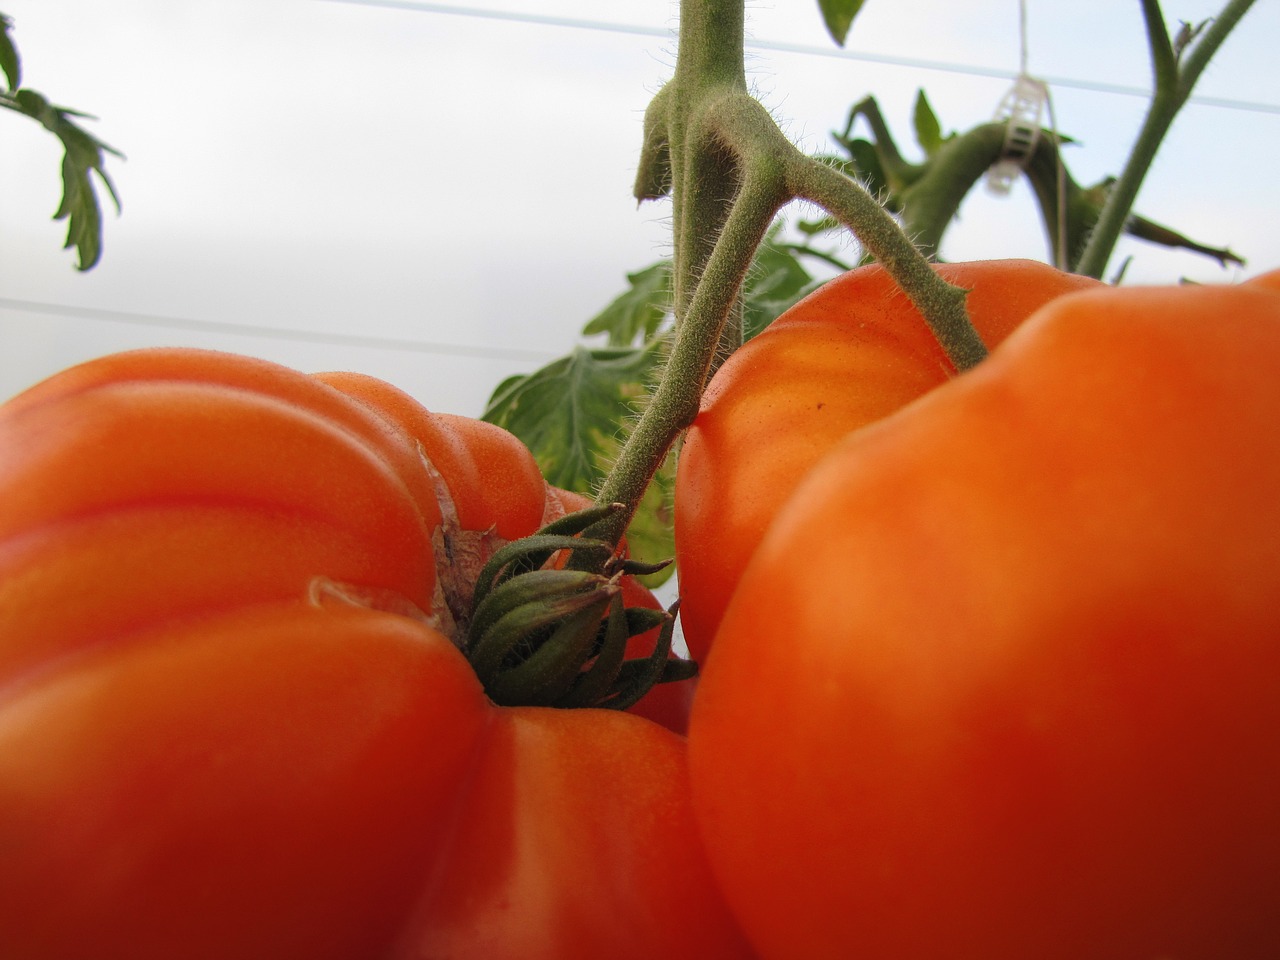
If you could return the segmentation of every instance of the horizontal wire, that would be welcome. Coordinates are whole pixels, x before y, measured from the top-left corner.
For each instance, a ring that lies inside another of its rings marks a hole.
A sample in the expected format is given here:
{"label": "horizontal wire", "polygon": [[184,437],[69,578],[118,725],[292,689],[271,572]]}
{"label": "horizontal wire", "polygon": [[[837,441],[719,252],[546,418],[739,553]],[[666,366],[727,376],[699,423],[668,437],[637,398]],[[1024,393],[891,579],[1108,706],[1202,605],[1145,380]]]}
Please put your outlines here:
{"label": "horizontal wire", "polygon": [[[544,362],[558,356],[551,352],[442,343],[399,338],[322,332],[135,313],[0,297],[0,309],[126,324],[271,339],[476,358]],[[317,0],[325,2],[520,23],[662,38],[675,36],[672,30],[633,24],[428,2],[424,0]],[[1014,72],[950,62],[866,53],[846,49],[750,39],[745,43],[750,48],[1000,79],[1014,79]],[[1040,77],[1051,85],[1117,95],[1149,97],[1151,92],[1137,87],[1059,77]],[[1193,95],[1189,100],[1200,105],[1254,112],[1280,114],[1280,105],[1225,98]]]}
{"label": "horizontal wire", "polygon": [[[323,2],[510,22],[670,39],[676,35],[670,29],[581,18],[435,3],[428,0],[317,0]],[[855,50],[747,38],[745,46],[753,49],[872,63],[930,71],[1009,80],[1016,79],[1017,72],[954,62],[861,52]],[[1063,77],[1040,76],[1049,85],[1063,88],[1150,99],[1152,90],[1136,86]],[[1280,104],[1192,94],[1188,101],[1197,105],[1250,112],[1280,115]]]}
{"label": "horizontal wire", "polygon": [[546,362],[559,356],[551,352],[510,348],[495,348],[385,337],[220,322],[128,312],[0,297],[0,309],[44,315],[70,317],[100,322],[109,322],[267,339],[328,344],[332,345],[500,360]]}

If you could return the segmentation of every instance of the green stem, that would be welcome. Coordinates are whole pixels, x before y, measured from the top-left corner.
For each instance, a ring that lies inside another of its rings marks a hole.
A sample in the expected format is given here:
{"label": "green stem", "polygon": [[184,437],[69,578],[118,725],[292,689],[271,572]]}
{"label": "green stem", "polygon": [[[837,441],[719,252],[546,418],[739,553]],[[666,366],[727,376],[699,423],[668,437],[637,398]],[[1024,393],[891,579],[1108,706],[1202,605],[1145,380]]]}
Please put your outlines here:
{"label": "green stem", "polygon": [[597,495],[597,503],[619,502],[628,508],[589,527],[587,535],[617,544],[644,492],[680,433],[694,421],[705,384],[717,358],[734,345],[725,341],[747,270],[777,211],[795,197],[816,202],[854,230],[864,247],[877,257],[919,308],[958,369],[966,369],[986,354],[964,311],[964,292],[941,281],[891,216],[856,182],[800,152],[788,141],[766,110],[747,91],[742,57],[745,19],[743,0],[686,0],[682,4],[676,75],[649,104],[635,192],[640,201],[671,192],[673,199],[675,339],[664,375]]}
{"label": "green stem", "polygon": [[665,118],[673,174],[673,292],[677,320],[683,316],[727,216],[729,202],[737,192],[740,176],[736,166],[715,135],[714,120],[718,102],[747,94],[743,53],[745,42],[745,13],[743,0],[701,0],[681,3],[679,40],[675,76],[668,85],[672,90]]}
{"label": "green stem", "polygon": [[596,498],[598,503],[622,503],[628,506],[590,528],[587,535],[616,543],[621,537],[651,479],[661,465],[676,437],[692,423],[698,412],[702,392],[720,342],[720,336],[755,253],[778,209],[789,199],[782,180],[768,171],[749,173],[724,224],[683,319],[679,326],[662,379],[626,442]]}
{"label": "green stem", "polygon": [[797,151],[793,153],[788,169],[788,181],[797,197],[817,203],[850,228],[864,246],[883,266],[916,305],[957,370],[969,369],[986,357],[986,348],[970,322],[965,309],[965,291],[946,283],[931,268],[918,249],[905,237],[897,223],[879,203],[857,184],[838,171]]}
{"label": "green stem", "polygon": [[1219,15],[1208,22],[1199,40],[1192,45],[1181,60],[1171,41],[1157,0],[1142,0],[1154,75],[1154,92],[1149,110],[1121,175],[1113,186],[1076,269],[1080,273],[1097,278],[1102,277],[1120,236],[1124,231],[1141,185],[1165,137],[1208,62],[1255,0],[1230,0]]}

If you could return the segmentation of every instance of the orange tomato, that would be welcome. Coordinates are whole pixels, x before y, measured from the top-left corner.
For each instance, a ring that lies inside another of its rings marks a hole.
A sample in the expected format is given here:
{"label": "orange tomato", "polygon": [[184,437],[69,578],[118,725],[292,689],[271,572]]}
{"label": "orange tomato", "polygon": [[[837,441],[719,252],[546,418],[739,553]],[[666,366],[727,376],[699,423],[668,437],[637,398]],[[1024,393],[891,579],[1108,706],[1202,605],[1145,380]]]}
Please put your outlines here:
{"label": "orange tomato", "polygon": [[157,350],[118,355],[69,370],[0,406],[0,955],[25,958],[290,958],[460,957],[739,956],[746,950],[709,874],[690,809],[684,739],[645,719],[611,711],[497,707],[489,701],[450,633],[458,603],[449,559],[464,543],[483,552],[563,511],[518,440],[490,426],[429,414],[386,385],[353,376],[311,377],[244,357],[196,351]]}
{"label": "orange tomato", "polygon": [[751,938],[764,957],[958,958],[1258,958],[1280,955],[1280,827],[1275,806],[1280,787],[1280,430],[1280,274],[1234,287],[1101,289],[1064,296],[1039,310],[980,366],[846,438],[810,472],[769,529],[730,604],[700,685],[689,735],[695,806],[715,871]]}
{"label": "orange tomato", "polygon": [[[732,355],[713,377],[679,454],[675,499],[675,531],[684,636],[695,659],[704,658],[744,569],[776,513],[815,463],[850,431],[882,418],[951,379],[956,374],[914,306],[879,265],[857,268],[819,288]],[[999,344],[1036,308],[1065,293],[1100,285],[1096,281],[1064,273],[1034,261],[1010,260],[937,265],[938,274],[969,291],[967,303],[972,322],[989,347]]]}

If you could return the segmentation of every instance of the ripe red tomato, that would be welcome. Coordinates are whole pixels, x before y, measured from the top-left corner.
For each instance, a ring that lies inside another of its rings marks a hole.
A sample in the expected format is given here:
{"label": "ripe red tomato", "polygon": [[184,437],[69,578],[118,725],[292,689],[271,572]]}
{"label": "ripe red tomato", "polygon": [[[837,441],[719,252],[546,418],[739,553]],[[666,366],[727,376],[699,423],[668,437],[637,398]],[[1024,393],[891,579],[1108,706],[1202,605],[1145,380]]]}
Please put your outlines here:
{"label": "ripe red tomato", "polygon": [[1235,287],[1102,289],[1062,297],[1039,310],[979,367],[849,437],[815,467],[774,521],[730,605],[700,684],[689,737],[695,808],[725,894],[764,957],[961,958],[1256,958],[1280,956],[1280,696],[1280,282],[1275,275]]}
{"label": "ripe red tomato", "polygon": [[708,873],[689,805],[684,740],[644,719],[610,711],[496,707],[447,633],[456,601],[444,559],[465,543],[482,551],[563,511],[518,441],[496,428],[428,414],[393,390],[359,378],[311,378],[262,361],[198,351],[160,350],[118,355],[72,369],[0,406],[0,955],[25,958],[273,958],[674,956],[739,956],[745,949]]}
{"label": "ripe red tomato", "polygon": [[[773,517],[811,467],[848,432],[887,415],[956,375],[919,313],[879,265],[871,265],[841,275],[789,310],[727,360],[711,381],[680,453],[675,493],[675,529],[684,636],[695,659],[704,658],[739,579]],[[1096,281],[1064,273],[1034,261],[1010,260],[937,265],[936,271],[950,282],[970,291],[967,302],[973,324],[989,346],[997,345],[1040,305],[1066,293],[1099,285]]]}

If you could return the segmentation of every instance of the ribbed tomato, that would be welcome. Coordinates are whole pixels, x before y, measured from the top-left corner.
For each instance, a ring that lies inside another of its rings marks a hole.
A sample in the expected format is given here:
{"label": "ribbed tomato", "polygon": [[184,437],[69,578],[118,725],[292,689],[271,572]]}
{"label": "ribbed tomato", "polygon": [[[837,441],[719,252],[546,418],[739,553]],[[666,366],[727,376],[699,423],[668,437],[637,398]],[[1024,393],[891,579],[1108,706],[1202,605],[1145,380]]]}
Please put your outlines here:
{"label": "ribbed tomato", "polygon": [[702,859],[689,805],[684,740],[646,720],[615,711],[496,707],[449,635],[461,607],[452,557],[528,533],[565,510],[516,439],[489,425],[429,414],[393,389],[362,377],[309,377],[263,361],[202,351],[157,350],[118,355],[71,369],[0,406],[0,956],[32,958],[253,958],[735,956],[744,949]]}

